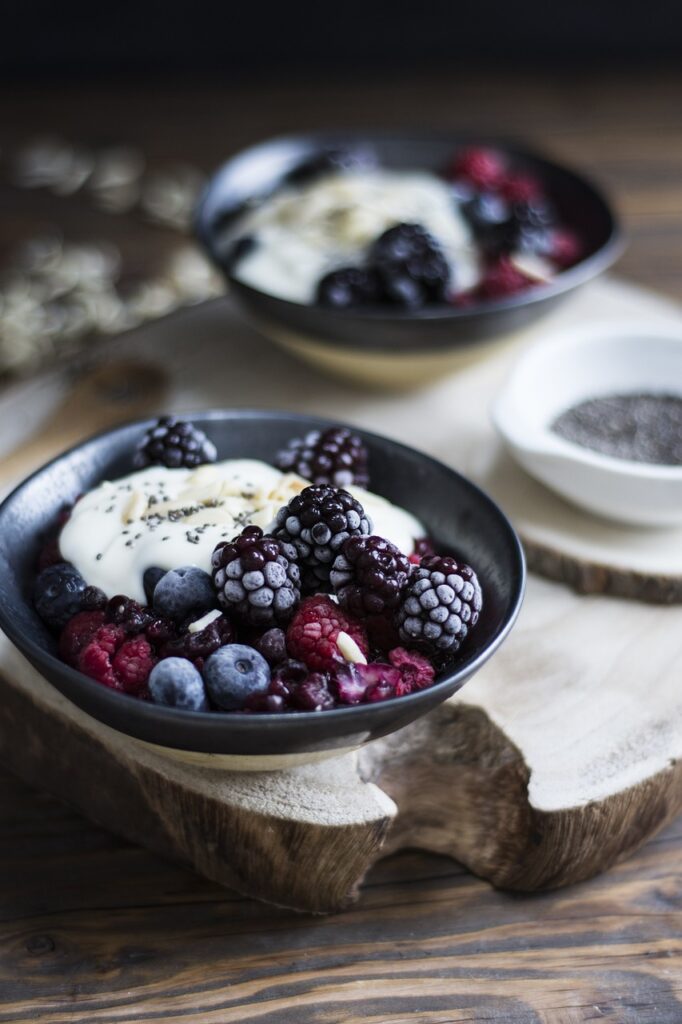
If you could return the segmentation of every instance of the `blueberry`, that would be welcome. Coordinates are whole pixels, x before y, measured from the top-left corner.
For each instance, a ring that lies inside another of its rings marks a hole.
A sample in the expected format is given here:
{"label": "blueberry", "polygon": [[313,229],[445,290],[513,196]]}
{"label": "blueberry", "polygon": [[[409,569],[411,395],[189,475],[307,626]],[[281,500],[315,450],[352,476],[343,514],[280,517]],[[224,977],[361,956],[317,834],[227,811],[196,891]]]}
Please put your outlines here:
{"label": "blueberry", "polygon": [[143,577],[143,585],[148,605],[152,606],[155,587],[162,577],[166,574],[166,570],[153,566],[145,570]]}
{"label": "blueberry", "polygon": [[84,593],[86,589],[86,582],[76,568],[69,563],[61,562],[44,569],[37,578],[34,593],[34,601],[37,612],[46,624],[54,629],[62,629],[71,618],[82,610]]}
{"label": "blueberry", "polygon": [[243,708],[248,698],[267,692],[271,677],[270,669],[264,657],[252,647],[238,644],[229,644],[220,648],[208,658],[204,666],[204,678],[208,692],[212,700],[220,709],[228,711]]}
{"label": "blueberry", "polygon": [[167,572],[157,581],[153,595],[153,606],[156,613],[176,621],[180,621],[192,616],[196,619],[216,606],[216,596],[211,575],[195,566],[185,566]]}
{"label": "blueberry", "polygon": [[168,657],[158,662],[149,674],[148,685],[151,697],[154,703],[186,710],[205,711],[209,709],[204,683],[200,673],[189,660],[179,657]]}

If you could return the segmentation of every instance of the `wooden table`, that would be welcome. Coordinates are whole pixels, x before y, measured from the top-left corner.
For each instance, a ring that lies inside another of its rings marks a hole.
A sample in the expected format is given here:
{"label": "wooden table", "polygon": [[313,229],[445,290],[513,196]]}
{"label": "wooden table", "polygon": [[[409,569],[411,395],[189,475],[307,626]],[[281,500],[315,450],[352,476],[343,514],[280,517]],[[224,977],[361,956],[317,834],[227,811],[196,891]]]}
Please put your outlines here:
{"label": "wooden table", "polygon": [[[74,1022],[180,1021],[357,1022],[443,1024],[460,1021],[567,1024],[605,1019],[624,1024],[678,1024],[682,1019],[682,820],[673,825],[626,863],[591,882],[552,894],[524,897],[499,894],[449,861],[421,854],[394,855],[373,871],[355,908],[330,918],[309,919],[240,898],[106,834],[56,802],[0,773],[0,1023],[21,1021]],[[434,77],[390,82],[358,81],[350,71],[345,81],[264,85],[80,85],[77,89],[19,90],[6,105],[4,126],[9,145],[45,130],[92,145],[122,141],[140,144],[152,161],[189,158],[208,170],[227,153],[264,135],[293,128],[381,124],[512,131],[587,169],[613,193],[633,241],[620,269],[634,279],[682,298],[679,256],[682,233],[682,75],[542,78]],[[76,201],[2,188],[3,251],[50,220],[62,223],[67,237],[113,237],[140,272],[152,272],[170,243],[167,231],[93,211]]]}

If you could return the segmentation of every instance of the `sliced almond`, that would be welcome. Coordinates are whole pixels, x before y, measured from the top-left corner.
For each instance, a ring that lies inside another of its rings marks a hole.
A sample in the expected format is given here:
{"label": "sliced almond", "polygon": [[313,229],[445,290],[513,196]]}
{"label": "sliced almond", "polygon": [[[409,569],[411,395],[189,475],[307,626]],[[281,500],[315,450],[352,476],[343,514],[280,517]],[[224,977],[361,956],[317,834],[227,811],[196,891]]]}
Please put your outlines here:
{"label": "sliced almond", "polygon": [[347,633],[342,631],[338,633],[337,642],[337,646],[344,659],[348,662],[358,664],[367,664],[367,660],[365,656],[354,639]]}
{"label": "sliced almond", "polygon": [[148,498],[140,491],[134,490],[131,495],[122,512],[122,521],[127,524],[143,517],[148,508]]}

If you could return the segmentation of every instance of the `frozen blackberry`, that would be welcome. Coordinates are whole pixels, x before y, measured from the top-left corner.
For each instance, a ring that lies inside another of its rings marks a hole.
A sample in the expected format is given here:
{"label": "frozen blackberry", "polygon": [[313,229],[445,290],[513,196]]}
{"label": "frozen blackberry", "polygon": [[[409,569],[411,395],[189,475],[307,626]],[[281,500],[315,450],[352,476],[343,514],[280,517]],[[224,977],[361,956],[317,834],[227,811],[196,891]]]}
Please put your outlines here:
{"label": "frozen blackberry", "polygon": [[342,551],[335,559],[330,574],[330,581],[342,607],[358,617],[381,615],[397,607],[402,592],[408,581],[411,567],[408,559],[396,546],[381,537],[351,537],[344,545]]}
{"label": "frozen blackberry", "polygon": [[450,267],[438,243],[423,226],[417,224],[401,223],[389,229],[377,238],[370,249],[369,256],[370,263],[376,270],[380,278],[385,297],[389,302],[411,308],[418,308],[429,302],[446,301],[450,286],[451,272]]}
{"label": "frozen blackberry", "polygon": [[317,485],[306,488],[279,511],[276,520],[275,537],[295,547],[301,572],[302,589],[309,594],[330,588],[329,577],[332,564],[349,538],[369,535],[371,531],[371,522],[360,503],[347,491],[331,486]]}
{"label": "frozen blackberry", "polygon": [[331,427],[324,431],[312,431],[303,438],[292,440],[286,448],[278,453],[275,460],[276,467],[285,472],[293,472],[315,484],[325,484],[343,488],[352,485],[367,487],[369,482],[368,465],[368,451],[362,439],[350,429],[343,427]]}
{"label": "frozen blackberry", "polygon": [[317,303],[324,306],[339,309],[380,302],[381,297],[381,287],[380,280],[377,274],[372,268],[350,267],[344,267],[330,272],[320,279],[317,286],[316,299]]}
{"label": "frozen blackberry", "polygon": [[230,542],[223,542],[216,547],[212,555],[213,579],[220,605],[236,618],[251,625],[265,628],[286,623],[291,617],[300,599],[300,575],[294,546],[285,540],[264,535],[258,526],[249,526]]}
{"label": "frozen blackberry", "polygon": [[147,431],[134,456],[134,464],[136,468],[144,468],[150,465],[163,465],[169,468],[194,468],[202,464],[216,462],[217,452],[214,444],[207,438],[204,432],[189,422],[175,417],[168,416],[160,418],[157,425]]}
{"label": "frozen blackberry", "polygon": [[482,604],[481,588],[475,572],[467,565],[457,562],[453,557],[436,555],[423,558],[420,565],[414,569],[398,608],[397,623],[401,639],[406,645],[424,648],[428,651],[454,654],[478,620]]}

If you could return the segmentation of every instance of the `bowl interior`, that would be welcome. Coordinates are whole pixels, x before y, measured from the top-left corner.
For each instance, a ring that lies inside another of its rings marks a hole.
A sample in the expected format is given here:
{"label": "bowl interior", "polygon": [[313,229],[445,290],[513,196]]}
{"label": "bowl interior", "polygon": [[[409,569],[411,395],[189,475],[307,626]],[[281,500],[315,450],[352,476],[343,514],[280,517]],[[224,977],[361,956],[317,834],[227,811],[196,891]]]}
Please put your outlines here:
{"label": "bowl interior", "polygon": [[[432,689],[386,702],[329,711],[315,717],[315,729],[311,731],[309,714],[242,716],[182,712],[141,702],[103,687],[62,663],[56,656],[56,642],[32,608],[31,597],[37,555],[45,532],[53,527],[60,509],[103,479],[118,477],[131,471],[130,454],[149,421],[122,427],[82,444],[41,469],[20,486],[0,507],[0,625],[42,674],[79,705],[112,726],[143,739],[189,750],[244,753],[302,749],[338,745],[352,734],[360,742],[401,726],[453,692],[486,660],[511,627],[521,602],[524,582],[523,556],[514,530],[492,500],[465,478],[422,454],[382,438],[361,432],[370,450],[371,489],[414,512],[438,541],[473,563],[481,579],[485,598],[483,618],[456,664]],[[286,441],[316,427],[329,426],[326,421],[292,415],[243,411],[206,413],[191,417],[217,445],[220,459],[250,456],[270,462]]]}

